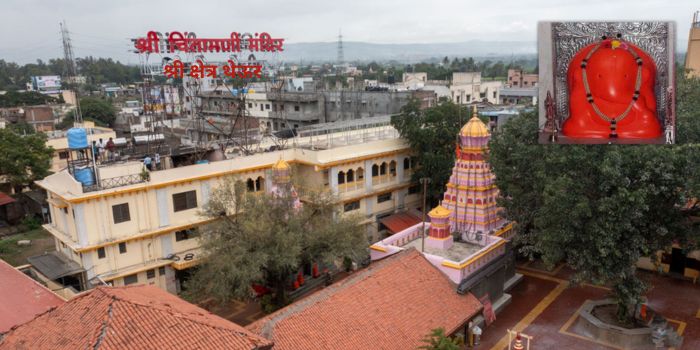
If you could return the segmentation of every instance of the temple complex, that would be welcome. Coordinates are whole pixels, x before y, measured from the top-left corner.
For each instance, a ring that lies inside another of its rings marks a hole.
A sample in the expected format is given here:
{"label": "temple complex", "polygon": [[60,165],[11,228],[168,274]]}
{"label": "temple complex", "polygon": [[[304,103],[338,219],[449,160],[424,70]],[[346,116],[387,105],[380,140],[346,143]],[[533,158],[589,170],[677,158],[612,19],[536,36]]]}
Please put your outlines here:
{"label": "temple complex", "polygon": [[[490,134],[485,124],[479,119],[475,109],[473,117],[461,129],[456,150],[456,162],[441,203],[429,212],[429,222],[420,223],[378,242],[371,246],[372,260],[378,260],[406,249],[415,248],[423,253],[425,257],[457,286],[457,292],[474,294],[485,305],[493,302],[493,310],[497,312],[510,301],[510,295],[505,293],[523,277],[514,271],[514,255],[511,251],[510,241],[513,236],[512,224],[500,216],[496,202],[499,192],[495,184],[495,178],[485,157],[488,147]],[[420,233],[425,228],[425,235]]]}

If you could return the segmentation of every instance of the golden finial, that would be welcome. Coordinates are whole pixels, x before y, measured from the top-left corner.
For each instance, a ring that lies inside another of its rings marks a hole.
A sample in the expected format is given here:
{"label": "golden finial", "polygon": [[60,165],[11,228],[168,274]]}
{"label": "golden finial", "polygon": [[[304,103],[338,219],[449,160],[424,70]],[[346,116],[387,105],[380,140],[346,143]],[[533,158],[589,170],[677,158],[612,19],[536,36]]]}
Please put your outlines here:
{"label": "golden finial", "polygon": [[477,117],[478,118],[477,106],[475,104],[473,107],[473,117]]}

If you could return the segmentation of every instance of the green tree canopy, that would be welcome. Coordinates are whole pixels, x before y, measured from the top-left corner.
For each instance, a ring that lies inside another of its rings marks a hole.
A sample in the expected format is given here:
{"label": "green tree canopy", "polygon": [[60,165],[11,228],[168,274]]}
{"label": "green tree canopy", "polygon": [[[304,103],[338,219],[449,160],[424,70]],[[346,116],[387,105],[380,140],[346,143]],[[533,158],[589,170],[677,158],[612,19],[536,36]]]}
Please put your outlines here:
{"label": "green tree canopy", "polygon": [[273,303],[277,306],[283,306],[287,300],[287,290],[293,278],[303,264],[315,262],[330,263],[346,257],[358,260],[366,257],[368,244],[363,227],[359,223],[359,217],[343,215],[339,210],[335,197],[326,192],[299,189],[304,202],[300,210],[292,207],[293,198],[288,194],[279,195],[246,193],[244,184],[229,177],[213,192],[204,214],[210,217],[224,217],[203,230],[202,245],[205,256],[203,262],[187,285],[189,298],[212,297],[222,302],[250,297],[252,283],[263,284],[273,291]]}
{"label": "green tree canopy", "polygon": [[[629,316],[627,306],[636,303],[647,287],[635,275],[635,265],[639,258],[668,247],[676,240],[690,248],[698,242],[697,227],[692,225],[689,216],[694,214],[682,210],[690,198],[699,196],[697,181],[700,145],[687,143],[674,146],[644,145],[537,145],[537,116],[532,112],[509,121],[490,141],[490,164],[496,175],[506,217],[517,222],[518,238],[521,252],[531,257],[539,256],[550,266],[563,260],[576,271],[572,279],[577,282],[611,283],[618,302],[621,320]],[[684,104],[697,105],[699,99],[696,92],[679,93],[679,128],[687,128],[689,132],[678,138],[685,142],[697,142],[700,138],[698,132],[690,132],[700,121],[697,117],[692,123],[689,114],[698,113]]]}
{"label": "green tree canopy", "polygon": [[418,349],[433,350],[460,350],[461,348],[458,342],[445,334],[445,329],[441,327],[432,330],[431,333],[421,340],[427,344]]}
{"label": "green tree canopy", "polygon": [[95,120],[112,127],[116,118],[116,110],[112,104],[107,100],[95,97],[86,97],[81,99],[80,100],[80,106],[82,117],[86,120]]}
{"label": "green tree canopy", "polygon": [[46,146],[46,136],[42,133],[34,133],[25,135],[21,135],[11,128],[0,129],[0,175],[5,176],[7,181],[18,191],[24,187],[31,185],[33,181],[41,179],[49,174],[50,162],[53,155],[53,149]]}

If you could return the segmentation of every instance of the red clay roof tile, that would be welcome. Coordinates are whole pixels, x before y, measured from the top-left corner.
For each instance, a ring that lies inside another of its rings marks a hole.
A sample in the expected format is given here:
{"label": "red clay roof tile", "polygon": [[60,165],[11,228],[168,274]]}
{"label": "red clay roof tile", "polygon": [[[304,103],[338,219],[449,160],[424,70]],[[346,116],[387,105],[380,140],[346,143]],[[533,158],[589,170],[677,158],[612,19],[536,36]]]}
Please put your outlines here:
{"label": "red clay roof tile", "polygon": [[245,327],[275,342],[275,348],[287,350],[302,349],[414,349],[424,344],[420,341],[433,329],[443,327],[449,334],[455,331],[481,310],[482,305],[472,294],[458,295],[453,284],[414,248],[378,262],[334,285],[311,295]]}
{"label": "red clay roof tile", "polygon": [[114,349],[268,349],[272,346],[271,342],[252,333],[241,327],[153,286],[131,286],[117,288],[99,287],[71,300],[64,305],[41,315],[35,319],[9,332],[0,343],[0,349],[82,349],[87,348]]}

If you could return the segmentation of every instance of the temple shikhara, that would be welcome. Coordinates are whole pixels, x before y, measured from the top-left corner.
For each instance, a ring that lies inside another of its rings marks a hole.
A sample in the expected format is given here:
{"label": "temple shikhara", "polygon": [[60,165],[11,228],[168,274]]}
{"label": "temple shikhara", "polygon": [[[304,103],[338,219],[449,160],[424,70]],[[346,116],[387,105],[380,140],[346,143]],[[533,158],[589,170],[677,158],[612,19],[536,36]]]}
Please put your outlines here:
{"label": "temple shikhara", "polygon": [[[497,312],[510,301],[510,295],[505,293],[523,277],[514,271],[514,257],[509,243],[513,235],[512,224],[500,216],[496,202],[499,192],[495,184],[495,178],[486,159],[490,134],[487,127],[478,117],[475,109],[473,117],[460,129],[458,145],[456,145],[456,162],[441,203],[428,213],[430,222],[420,223],[378,242],[371,246],[372,260],[379,260],[406,249],[414,248],[422,252],[425,258],[449,278],[456,286],[457,292],[462,294],[471,293],[486,305],[493,302],[493,310]],[[421,231],[424,226],[426,230],[424,243]],[[485,311],[487,323],[489,318]]]}

